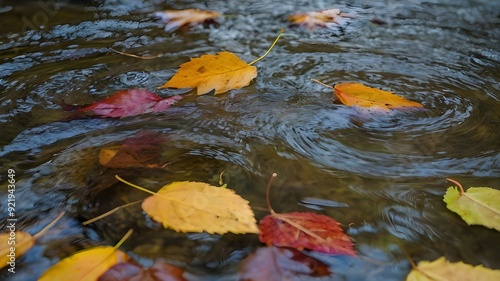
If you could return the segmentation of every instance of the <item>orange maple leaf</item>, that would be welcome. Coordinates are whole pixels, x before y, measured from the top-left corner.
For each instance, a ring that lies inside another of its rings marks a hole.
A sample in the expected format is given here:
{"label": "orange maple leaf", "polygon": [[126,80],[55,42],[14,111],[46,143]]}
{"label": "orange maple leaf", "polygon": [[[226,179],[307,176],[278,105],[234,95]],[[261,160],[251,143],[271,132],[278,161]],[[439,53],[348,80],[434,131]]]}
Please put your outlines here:
{"label": "orange maple leaf", "polygon": [[216,24],[215,19],[221,16],[218,12],[196,9],[187,9],[185,10],[167,10],[159,12],[154,13],[153,16],[160,18],[160,20],[166,23],[165,31],[172,32],[184,26],[192,27],[199,24],[212,22]]}
{"label": "orange maple leaf", "polygon": [[199,58],[193,58],[188,62],[181,65],[177,73],[166,83],[157,89],[168,88],[197,88],[197,95],[203,95],[215,89],[215,94],[223,93],[232,89],[238,89],[246,86],[250,84],[251,80],[257,76],[257,67],[248,64],[232,53],[225,51],[216,54],[211,54],[203,55]]}
{"label": "orange maple leaf", "polygon": [[348,19],[353,17],[348,14],[343,13],[338,9],[328,9],[330,10],[312,11],[304,13],[298,13],[288,16],[287,20],[291,22],[292,25],[298,25],[306,28],[312,30],[318,27],[328,27],[334,25],[340,25],[344,23]]}

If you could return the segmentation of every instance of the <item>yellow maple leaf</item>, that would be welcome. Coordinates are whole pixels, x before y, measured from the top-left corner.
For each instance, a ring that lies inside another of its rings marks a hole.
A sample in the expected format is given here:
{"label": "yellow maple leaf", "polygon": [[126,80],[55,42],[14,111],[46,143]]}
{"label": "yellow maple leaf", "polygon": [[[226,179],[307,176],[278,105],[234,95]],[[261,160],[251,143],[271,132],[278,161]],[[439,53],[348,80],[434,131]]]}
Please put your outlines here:
{"label": "yellow maple leaf", "polygon": [[215,94],[223,93],[233,89],[238,89],[246,86],[250,84],[251,80],[257,76],[257,67],[248,64],[232,53],[224,51],[217,54],[211,54],[203,55],[199,58],[193,58],[188,62],[181,65],[177,73],[166,83],[158,88],[197,88],[197,95],[203,95],[215,89]]}
{"label": "yellow maple leaf", "polygon": [[125,262],[130,259],[128,255],[122,251],[118,250],[111,246],[98,246],[78,252],[75,254],[62,260],[45,271],[37,281],[60,281],[75,280],[95,280],[112,266],[118,263]]}
{"label": "yellow maple leaf", "polygon": [[246,86],[250,84],[251,80],[257,76],[257,68],[252,65],[266,56],[276,43],[284,31],[284,29],[282,29],[270,48],[262,56],[248,64],[231,52],[223,51],[216,54],[207,54],[197,58],[193,58],[188,62],[182,64],[176,74],[168,81],[157,89],[170,88],[196,88],[197,95],[203,95],[215,89],[215,94],[223,93],[233,89],[238,89]]}
{"label": "yellow maple leaf", "polygon": [[133,184],[124,180],[116,175],[117,179],[135,188],[149,193],[153,195],[145,199],[142,204],[143,210],[154,220],[163,224],[164,228],[169,228],[181,232],[202,232],[223,234],[228,232],[237,233],[259,233],[255,218],[248,201],[239,196],[232,190],[222,187],[216,187],[206,183],[185,181],[175,182],[165,186],[155,193],[144,188]]}
{"label": "yellow maple leaf", "polygon": [[481,265],[473,266],[462,262],[452,263],[448,261],[443,257],[442,257],[432,262],[426,261],[422,261],[418,263],[418,267],[414,268],[407,276],[406,281],[427,281],[442,280],[465,281],[475,280],[488,281],[493,281],[500,280],[500,270],[494,270],[486,268]]}

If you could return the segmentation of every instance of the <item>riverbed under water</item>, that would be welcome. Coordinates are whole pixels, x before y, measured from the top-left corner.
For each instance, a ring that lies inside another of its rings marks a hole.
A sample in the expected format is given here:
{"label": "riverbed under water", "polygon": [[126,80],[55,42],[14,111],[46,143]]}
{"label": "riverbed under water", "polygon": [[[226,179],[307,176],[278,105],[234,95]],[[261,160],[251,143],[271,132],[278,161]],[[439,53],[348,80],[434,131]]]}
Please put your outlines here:
{"label": "riverbed under water", "polygon": [[[122,247],[145,265],[160,257],[186,269],[188,280],[237,280],[242,259],[260,245],[256,235],[233,235],[183,234],[164,229],[141,212],[138,204],[85,227],[80,223],[118,206],[147,197],[144,193],[114,182],[114,174],[153,190],[177,180],[203,181],[218,186],[220,173],[227,186],[249,201],[259,219],[265,215],[265,185],[273,172],[278,174],[271,191],[271,203],[277,212],[306,211],[325,214],[339,221],[347,234],[353,238],[358,257],[316,256],[330,266],[333,276],[320,278],[303,278],[297,280],[403,280],[411,268],[407,255],[416,261],[440,258],[500,269],[500,232],[480,226],[469,226],[457,215],[447,209],[442,199],[452,177],[465,187],[478,186],[500,187],[500,5],[499,1],[459,0],[425,1],[227,1],[56,1],[46,6],[37,1],[1,1],[0,6],[0,97],[1,227],[7,224],[7,169],[15,169],[17,227],[35,234],[64,210],[65,217],[45,234],[26,255],[17,259],[15,275],[9,275],[5,267],[0,273],[1,280],[36,280],[49,266],[79,250],[98,245],[114,245],[131,227],[136,231]],[[269,55],[256,64],[258,76],[249,86],[220,95],[199,96],[185,90],[157,90],[188,58],[228,50],[249,62],[263,54],[283,27],[287,30]],[[114,119],[69,119],[61,104],[89,104],[122,89],[145,88],[165,97],[180,93],[185,98],[164,112]],[[345,106],[336,101],[331,90],[309,80],[315,79],[332,84],[351,81],[390,91],[423,104],[427,110],[373,114]],[[99,151],[144,131],[161,133],[168,138],[160,158],[167,166],[157,169],[138,168],[108,169],[99,165]],[[150,14],[159,10],[188,8],[210,9],[224,14],[219,26],[200,27],[169,33]],[[353,16],[347,23],[335,28],[312,31],[287,26],[286,18],[290,13],[335,8]],[[119,55],[110,49],[158,58],[148,60]]]}

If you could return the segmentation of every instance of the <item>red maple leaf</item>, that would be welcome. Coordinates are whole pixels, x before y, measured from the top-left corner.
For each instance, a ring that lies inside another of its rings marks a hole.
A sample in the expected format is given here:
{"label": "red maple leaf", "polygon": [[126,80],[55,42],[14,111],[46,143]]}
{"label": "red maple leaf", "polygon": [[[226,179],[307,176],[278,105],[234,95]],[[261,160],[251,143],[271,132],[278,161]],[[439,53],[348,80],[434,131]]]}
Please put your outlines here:
{"label": "red maple leaf", "polygon": [[82,112],[93,111],[94,114],[101,117],[113,117],[111,118],[123,117],[147,113],[154,112],[159,112],[165,110],[178,100],[182,99],[182,97],[177,95],[163,99],[150,91],[143,89],[131,89],[125,90],[118,91],[112,95],[102,100],[85,107],[78,109],[78,112]]}
{"label": "red maple leaf", "polygon": [[333,219],[327,216],[319,214],[307,212],[295,212],[279,214],[272,211],[272,214],[267,216],[260,220],[259,225],[260,232],[259,237],[260,241],[267,244],[282,247],[292,247],[300,250],[307,249],[328,254],[350,255],[355,256],[356,254],[353,248],[353,244],[349,236],[346,235],[341,228],[339,223]]}
{"label": "red maple leaf", "polygon": [[299,275],[306,276],[330,276],[331,272],[326,264],[295,249],[289,248],[271,247],[260,248],[250,255],[243,261],[243,265],[240,271],[240,281],[282,280],[288,280]]}

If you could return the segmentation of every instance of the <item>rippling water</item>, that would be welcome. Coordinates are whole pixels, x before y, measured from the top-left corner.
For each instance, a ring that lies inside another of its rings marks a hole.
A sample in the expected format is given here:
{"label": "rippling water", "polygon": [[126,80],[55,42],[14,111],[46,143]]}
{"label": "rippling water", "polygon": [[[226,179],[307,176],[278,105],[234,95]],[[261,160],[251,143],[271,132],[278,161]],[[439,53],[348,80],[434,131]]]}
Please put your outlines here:
{"label": "rippling water", "polygon": [[[447,210],[441,199],[447,187],[446,176],[458,180],[465,186],[500,187],[500,5],[494,1],[343,1],[333,6],[325,1],[181,1],[106,1],[61,1],[45,10],[38,2],[1,1],[0,6],[0,117],[1,129],[2,227],[6,222],[6,169],[16,169],[18,226],[34,234],[65,210],[65,219],[42,238],[26,256],[18,259],[18,273],[7,280],[35,280],[47,267],[79,249],[101,244],[114,244],[132,226],[137,232],[124,246],[146,265],[160,256],[186,267],[193,280],[235,280],[240,261],[259,244],[254,235],[232,235],[180,234],[157,227],[134,206],[84,228],[80,222],[122,204],[143,198],[144,194],[114,183],[113,176],[117,173],[153,190],[175,180],[197,180],[217,185],[221,171],[227,184],[255,207],[265,207],[265,182],[274,171],[279,175],[271,194],[276,211],[313,211],[327,214],[342,223],[347,233],[355,240],[359,258],[319,257],[332,267],[333,277],[324,280],[403,280],[410,268],[405,252],[417,261],[445,255],[448,259],[500,269],[500,233],[479,226],[469,227],[459,217]],[[355,17],[344,27],[310,32],[290,27],[270,54],[258,64],[258,78],[247,87],[220,95],[195,96],[182,90],[155,90],[172,76],[180,64],[194,57],[227,49],[249,62],[265,52],[291,12],[339,8]],[[87,104],[127,88],[146,88],[164,96],[184,93],[184,99],[166,112],[116,119],[84,119],[64,121],[69,114],[63,111],[60,104]],[[119,143],[141,131],[162,132],[168,140],[160,158],[170,164],[164,169],[103,169],[96,161],[100,148]],[[309,80],[317,79],[331,85],[349,80],[388,90],[425,105],[425,111],[373,114],[344,106],[334,100],[332,91]],[[218,28],[195,28],[188,32],[164,33],[161,24],[148,17],[153,11],[194,8],[217,10],[225,15]],[[147,61],[118,55],[109,48],[157,58]],[[260,219],[266,212],[255,211]]]}

